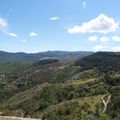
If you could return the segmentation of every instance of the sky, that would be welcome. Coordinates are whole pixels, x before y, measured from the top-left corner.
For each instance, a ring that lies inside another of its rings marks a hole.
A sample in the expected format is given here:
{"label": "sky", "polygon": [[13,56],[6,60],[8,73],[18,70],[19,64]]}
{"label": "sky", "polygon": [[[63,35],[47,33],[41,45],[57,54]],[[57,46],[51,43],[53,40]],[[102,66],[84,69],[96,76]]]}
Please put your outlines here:
{"label": "sky", "polygon": [[119,4],[120,6],[120,0],[0,0],[0,50],[10,52],[23,52],[32,53],[46,51],[50,50],[51,51],[57,50],[66,51],[120,51],[120,15],[119,13],[120,9]]}

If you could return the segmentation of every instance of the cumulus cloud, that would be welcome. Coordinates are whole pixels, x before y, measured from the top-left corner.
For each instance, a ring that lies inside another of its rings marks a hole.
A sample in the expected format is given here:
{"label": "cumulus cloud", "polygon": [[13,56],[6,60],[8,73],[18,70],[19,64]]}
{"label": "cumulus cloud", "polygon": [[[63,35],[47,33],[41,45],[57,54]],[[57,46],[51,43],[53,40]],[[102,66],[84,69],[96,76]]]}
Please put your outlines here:
{"label": "cumulus cloud", "polygon": [[88,40],[93,42],[97,41],[106,42],[110,41],[111,42],[120,42],[120,36],[119,36],[105,37],[105,36],[97,38],[99,37],[96,36],[92,36],[88,37]]}
{"label": "cumulus cloud", "polygon": [[32,32],[28,34],[30,35],[28,36],[35,37],[38,35],[36,32]]}
{"label": "cumulus cloud", "polygon": [[101,37],[100,40],[102,42],[106,42],[110,40],[108,37]]}
{"label": "cumulus cloud", "polygon": [[109,46],[101,45],[97,45],[92,49],[96,52],[97,51],[107,51],[120,52],[120,46]]}
{"label": "cumulus cloud", "polygon": [[104,50],[108,48],[109,47],[101,45],[97,45],[92,49],[95,51],[100,51]]}
{"label": "cumulus cloud", "polygon": [[17,37],[17,34],[15,33],[9,33],[9,35],[13,37]]}
{"label": "cumulus cloud", "polygon": [[49,18],[51,21],[55,21],[60,19],[60,17],[57,16]]}
{"label": "cumulus cloud", "polygon": [[114,41],[118,41],[119,43],[120,39],[120,36],[113,36],[112,39]]}
{"label": "cumulus cloud", "polygon": [[5,33],[6,33],[6,28],[7,30],[8,25],[5,19],[1,18],[0,19],[0,30]]}
{"label": "cumulus cloud", "polygon": [[104,34],[116,31],[119,27],[118,21],[117,23],[113,18],[111,18],[109,17],[104,14],[100,14],[97,18],[93,19],[88,22],[84,23],[80,26],[77,25],[69,29],[68,30],[69,33],[104,33]]}
{"label": "cumulus cloud", "polygon": [[96,36],[91,36],[87,39],[90,41],[94,42],[98,40],[98,37]]}

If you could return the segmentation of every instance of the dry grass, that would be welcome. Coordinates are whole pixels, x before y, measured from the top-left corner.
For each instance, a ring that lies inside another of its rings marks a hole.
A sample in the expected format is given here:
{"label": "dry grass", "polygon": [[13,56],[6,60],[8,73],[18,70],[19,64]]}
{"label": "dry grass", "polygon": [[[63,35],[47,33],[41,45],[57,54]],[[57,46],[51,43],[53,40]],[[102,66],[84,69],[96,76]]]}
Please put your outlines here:
{"label": "dry grass", "polygon": [[0,120],[40,120],[42,119],[37,119],[25,118],[12,117],[4,116],[0,116]]}

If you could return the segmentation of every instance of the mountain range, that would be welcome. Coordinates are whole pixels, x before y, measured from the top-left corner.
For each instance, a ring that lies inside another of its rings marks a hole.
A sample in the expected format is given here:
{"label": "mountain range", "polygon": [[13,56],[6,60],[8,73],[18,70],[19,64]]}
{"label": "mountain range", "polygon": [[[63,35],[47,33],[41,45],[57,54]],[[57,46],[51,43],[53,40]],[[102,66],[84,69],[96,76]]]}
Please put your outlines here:
{"label": "mountain range", "polygon": [[11,62],[16,61],[34,61],[39,60],[46,57],[53,58],[59,58],[67,60],[72,59],[74,60],[75,59],[79,58],[84,57],[93,53],[94,52],[81,52],[83,51],[76,52],[60,51],[49,51],[45,52],[33,53],[22,53],[24,52],[12,53],[8,52],[0,51],[0,63],[3,62],[13,61]]}

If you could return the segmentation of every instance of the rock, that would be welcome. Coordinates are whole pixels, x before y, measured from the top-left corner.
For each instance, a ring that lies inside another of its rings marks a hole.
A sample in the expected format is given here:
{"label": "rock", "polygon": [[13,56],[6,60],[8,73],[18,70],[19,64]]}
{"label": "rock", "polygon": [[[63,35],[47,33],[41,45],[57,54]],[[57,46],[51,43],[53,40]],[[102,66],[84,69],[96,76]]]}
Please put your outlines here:
{"label": "rock", "polygon": [[5,114],[2,112],[0,112],[0,116],[3,116]]}

